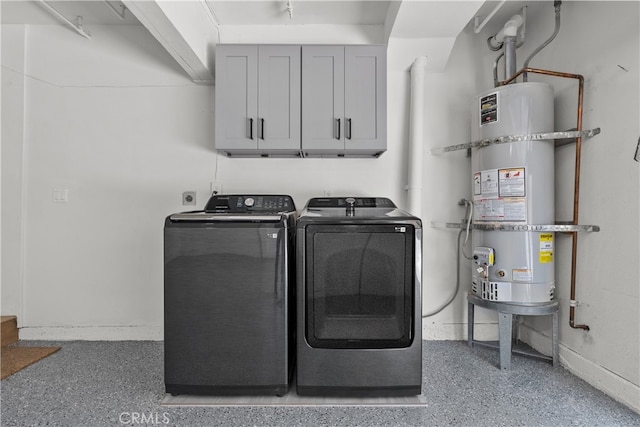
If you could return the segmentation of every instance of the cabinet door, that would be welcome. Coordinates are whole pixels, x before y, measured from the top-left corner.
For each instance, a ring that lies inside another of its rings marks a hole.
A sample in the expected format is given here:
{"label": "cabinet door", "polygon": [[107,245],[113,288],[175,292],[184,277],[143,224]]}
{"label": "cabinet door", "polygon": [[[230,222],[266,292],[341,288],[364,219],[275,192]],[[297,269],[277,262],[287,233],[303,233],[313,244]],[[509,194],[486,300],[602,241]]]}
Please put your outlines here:
{"label": "cabinet door", "polygon": [[336,153],[344,150],[344,46],[302,46],[302,121],[303,125],[302,130],[303,151],[310,152]]}
{"label": "cabinet door", "polygon": [[218,45],[216,55],[216,81],[215,96],[216,100],[215,113],[215,145],[218,150],[238,150],[257,149],[257,86],[258,82],[257,71],[258,46],[252,45]]}
{"label": "cabinet door", "polygon": [[377,150],[384,151],[386,147],[386,46],[345,46],[345,53],[345,136],[345,149],[349,151],[358,151],[363,150],[368,152]]}
{"label": "cabinet door", "polygon": [[258,46],[258,109],[257,126],[258,150],[268,153],[272,150],[291,150],[295,152],[300,151],[300,79],[301,67],[300,63],[301,51],[300,46]]}

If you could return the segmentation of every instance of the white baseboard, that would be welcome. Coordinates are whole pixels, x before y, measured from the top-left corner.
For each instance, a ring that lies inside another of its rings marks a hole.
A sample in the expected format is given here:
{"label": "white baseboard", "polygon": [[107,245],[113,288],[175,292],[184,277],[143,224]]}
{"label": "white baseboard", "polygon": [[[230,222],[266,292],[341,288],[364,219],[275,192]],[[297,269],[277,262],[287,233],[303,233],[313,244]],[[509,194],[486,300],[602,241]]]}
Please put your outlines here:
{"label": "white baseboard", "polygon": [[[37,327],[22,327],[19,331],[21,340],[60,340],[64,341],[75,340],[106,341],[131,340],[139,340],[146,341],[163,339],[163,332],[161,327],[143,326],[41,326]],[[467,323],[453,324],[432,324],[425,321],[423,325],[423,340],[467,340]],[[493,323],[481,324],[476,323],[474,330],[474,337],[481,340],[497,340],[497,324]]]}
{"label": "white baseboard", "polygon": [[[587,359],[560,343],[559,356],[561,365],[562,365],[573,374],[582,379],[594,387],[602,391],[609,396],[629,407],[640,414],[640,386],[637,385],[601,366]],[[551,338],[523,324],[524,325],[520,325],[521,339],[530,345],[535,349],[545,354],[551,354]]]}
{"label": "white baseboard", "polygon": [[[37,327],[21,327],[19,331],[21,340],[40,340],[63,341],[79,340],[100,341],[126,341],[133,340],[148,341],[163,340],[163,327],[142,326],[39,326]],[[434,324],[423,321],[423,340],[467,340],[467,323]],[[497,323],[476,323],[474,329],[474,338],[481,340],[498,340]]]}
{"label": "white baseboard", "polygon": [[[162,327],[144,326],[65,326],[61,327],[53,326],[41,326],[37,327],[22,327],[19,331],[21,340],[59,340],[64,341],[77,340],[103,341],[135,340],[148,341],[163,340],[163,334]],[[423,326],[423,340],[467,340],[467,323],[437,324],[428,323],[424,321]],[[474,330],[475,338],[481,340],[498,340],[497,323],[476,323]]]}
{"label": "white baseboard", "polygon": [[70,326],[56,327],[52,326],[34,327],[23,327],[19,329],[19,334],[20,340],[38,340],[61,341],[86,340],[87,341],[159,341],[163,339],[163,332],[162,327],[146,326],[135,326]]}

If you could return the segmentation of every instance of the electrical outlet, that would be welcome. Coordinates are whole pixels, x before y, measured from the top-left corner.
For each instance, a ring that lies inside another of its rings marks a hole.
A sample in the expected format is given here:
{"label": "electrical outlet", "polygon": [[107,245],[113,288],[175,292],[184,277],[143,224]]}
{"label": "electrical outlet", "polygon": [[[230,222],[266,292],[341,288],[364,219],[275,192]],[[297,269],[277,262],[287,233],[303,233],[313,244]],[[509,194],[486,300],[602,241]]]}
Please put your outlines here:
{"label": "electrical outlet", "polygon": [[68,201],[68,194],[69,190],[65,188],[54,188],[53,191],[53,202],[56,203],[67,203]]}
{"label": "electrical outlet", "polygon": [[197,202],[196,197],[196,192],[194,191],[186,191],[182,193],[182,204],[188,206],[195,206]]}
{"label": "electrical outlet", "polygon": [[218,182],[210,182],[210,193],[211,195],[218,194],[222,194],[223,190],[223,188],[222,183]]}

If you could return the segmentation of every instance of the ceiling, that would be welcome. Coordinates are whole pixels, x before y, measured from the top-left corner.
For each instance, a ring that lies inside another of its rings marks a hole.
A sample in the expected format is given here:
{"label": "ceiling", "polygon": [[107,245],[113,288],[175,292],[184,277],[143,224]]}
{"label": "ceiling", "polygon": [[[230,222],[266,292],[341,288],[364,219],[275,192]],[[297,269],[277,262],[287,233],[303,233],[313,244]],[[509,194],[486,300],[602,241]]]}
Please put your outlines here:
{"label": "ceiling", "polygon": [[[59,1],[55,0],[46,2],[68,19],[75,22],[77,17],[81,15],[83,25],[123,25],[140,24],[130,11],[124,11],[124,18],[122,18],[122,3],[118,1]],[[40,1],[20,0],[0,0],[1,24],[54,25],[63,22]]]}
{"label": "ceiling", "polygon": [[[240,1],[236,0],[205,0],[212,10],[220,25],[306,25],[310,24],[319,25],[384,25],[391,1],[373,0],[375,1],[317,0],[293,0],[289,3],[285,0]],[[290,3],[292,7],[292,18],[289,14],[287,7]]]}
{"label": "ceiling", "polygon": [[[291,0],[292,8],[292,19],[287,10],[287,0],[204,0],[220,26],[266,25],[386,25],[395,4],[399,4],[398,0]],[[122,2],[115,0],[50,0],[46,1],[68,19],[75,22],[77,16],[81,16],[84,25],[136,25],[140,23],[131,12],[126,9],[123,19],[120,15],[123,9]],[[399,37],[420,37],[437,36],[448,23],[451,8],[442,7],[446,3],[465,3],[464,1],[404,0],[417,11],[394,23],[394,34],[397,28]],[[61,24],[61,20],[48,10],[40,0],[0,0],[1,14],[1,24],[53,25]],[[495,17],[513,14],[511,4],[523,2],[510,0]],[[478,15],[488,14],[499,1],[487,1],[481,8],[486,11]],[[172,1],[162,0],[166,4]]]}
{"label": "ceiling", "polygon": [[[388,9],[392,1],[374,0],[291,0],[293,18],[289,17],[286,0],[205,0],[220,25],[304,25],[311,24],[322,25],[326,24],[339,25],[384,25]],[[87,25],[107,25],[140,24],[130,11],[125,11],[123,20],[116,11],[121,13],[123,7],[121,1],[81,0],[71,1],[50,0],[46,2],[72,21],[78,16],[82,16],[83,23]],[[2,0],[1,5],[1,24],[54,25],[60,22],[40,1],[21,0],[14,1]]]}
{"label": "ceiling", "polygon": [[[395,58],[401,69],[419,54],[429,57],[434,70],[443,68],[456,38],[465,28],[469,31],[500,7],[485,28],[485,34],[496,32],[510,16],[518,12],[527,3],[522,1],[470,0],[154,0],[0,0],[1,24],[64,25],[63,20],[48,8],[52,7],[77,27],[77,17],[82,17],[80,32],[83,36],[84,28],[91,32],[91,25],[144,25],[197,83],[212,83],[212,55],[223,31],[247,42],[254,43],[273,32],[280,40],[300,40],[304,36],[307,43],[326,43],[333,33],[369,39],[376,43],[402,43],[402,52],[410,58]],[[335,30],[335,26],[345,26],[345,30]],[[312,26],[312,32],[305,31],[305,26]]]}
{"label": "ceiling", "polygon": [[[265,25],[385,25],[397,0],[291,0],[292,8],[292,19],[287,10],[287,0],[204,0],[220,26]],[[446,3],[465,3],[464,0],[449,1],[419,0],[404,0],[416,11],[407,15],[393,23],[394,36],[410,38],[415,37],[437,37],[444,32],[452,16],[451,8],[442,7]],[[70,20],[75,22],[77,16],[81,16],[83,25],[136,25],[141,24],[129,10],[124,10],[124,18],[120,17],[124,7],[119,0],[87,0],[47,0],[49,4]],[[2,24],[61,25],[61,20],[48,10],[41,0],[1,0],[0,4],[1,10],[0,16]],[[510,0],[502,6],[488,25],[486,29],[499,29],[500,25],[524,6],[527,2]],[[481,22],[501,1],[491,0],[483,3],[476,14]]]}

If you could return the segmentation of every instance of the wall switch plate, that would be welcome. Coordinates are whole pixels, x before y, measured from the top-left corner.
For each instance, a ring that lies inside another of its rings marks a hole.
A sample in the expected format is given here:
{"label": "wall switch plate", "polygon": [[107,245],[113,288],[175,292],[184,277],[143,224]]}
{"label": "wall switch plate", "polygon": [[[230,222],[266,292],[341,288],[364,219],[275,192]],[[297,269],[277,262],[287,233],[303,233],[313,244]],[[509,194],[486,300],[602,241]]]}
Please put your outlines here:
{"label": "wall switch plate", "polygon": [[53,191],[53,202],[56,203],[67,203],[68,201],[68,194],[69,190],[65,188],[54,188]]}
{"label": "wall switch plate", "polygon": [[182,204],[186,206],[195,206],[197,202],[196,197],[196,192],[194,191],[186,191],[182,193]]}

